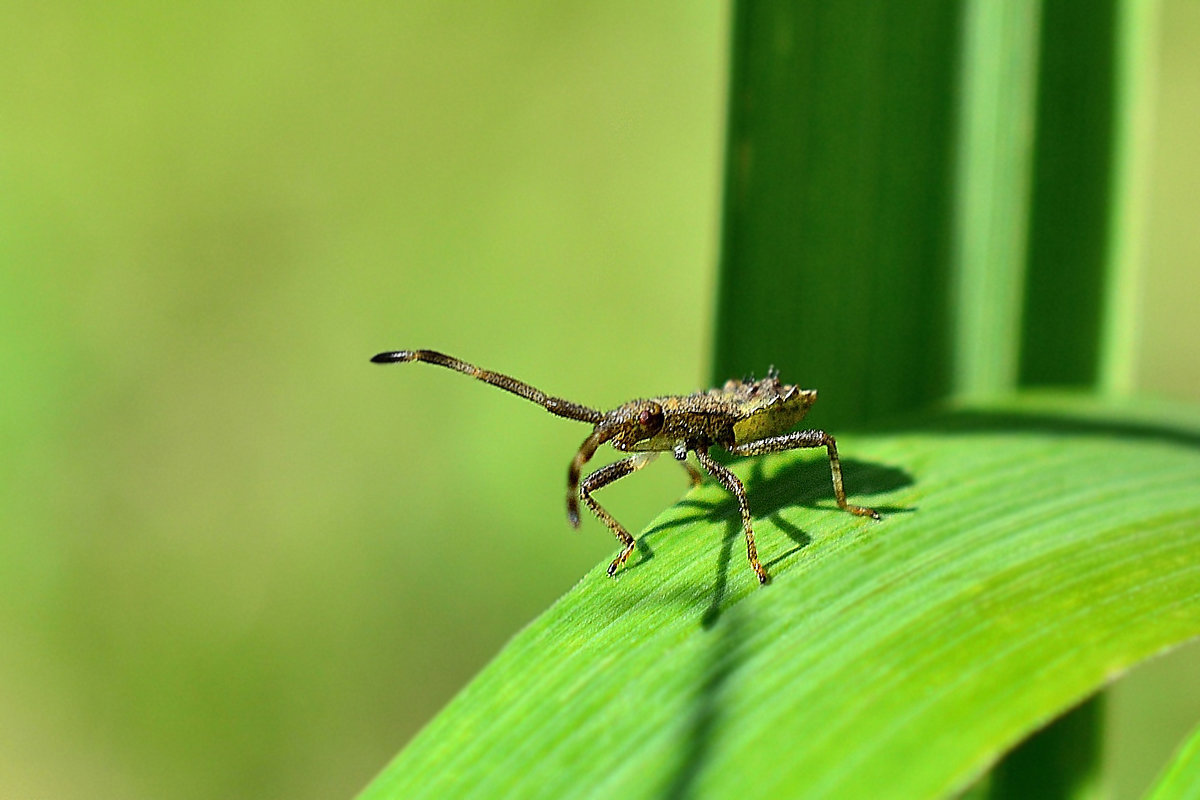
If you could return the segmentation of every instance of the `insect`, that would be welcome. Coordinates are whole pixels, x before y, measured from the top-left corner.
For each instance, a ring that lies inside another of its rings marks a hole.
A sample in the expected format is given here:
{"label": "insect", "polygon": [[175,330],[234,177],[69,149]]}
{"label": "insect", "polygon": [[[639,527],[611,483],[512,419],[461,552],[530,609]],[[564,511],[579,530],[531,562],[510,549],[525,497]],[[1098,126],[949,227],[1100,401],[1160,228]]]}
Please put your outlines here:
{"label": "insect", "polygon": [[[624,547],[607,569],[613,577],[635,549],[635,538],[592,497],[595,491],[639,470],[661,452],[669,451],[687,470],[694,486],[702,482],[702,475],[686,461],[689,452],[694,453],[700,466],[736,497],[740,511],[748,559],[761,584],[769,582],[769,575],[759,560],[745,488],[739,479],[709,454],[714,445],[736,455],[750,456],[804,448],[825,447],[830,463],[834,493],[838,507],[853,514],[881,519],[876,510],[847,503],[835,439],[823,430],[787,431],[804,417],[817,398],[817,392],[781,383],[773,367],[764,379],[756,381],[729,380],[723,387],[686,395],[636,399],[605,412],[548,395],[526,383],[431,350],[387,351],[370,358],[375,363],[427,362],[452,369],[534,402],[556,415],[594,425],[569,465],[566,499],[569,523],[578,529],[580,498],[611,531]],[[583,467],[603,443],[633,455],[597,470],[581,480]]]}

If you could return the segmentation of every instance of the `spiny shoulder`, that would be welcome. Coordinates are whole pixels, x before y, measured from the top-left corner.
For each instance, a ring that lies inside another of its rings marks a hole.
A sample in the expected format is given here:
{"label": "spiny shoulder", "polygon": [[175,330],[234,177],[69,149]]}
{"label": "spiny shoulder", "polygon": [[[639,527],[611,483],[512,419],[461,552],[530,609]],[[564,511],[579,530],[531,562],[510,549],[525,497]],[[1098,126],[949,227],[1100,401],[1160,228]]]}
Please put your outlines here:
{"label": "spiny shoulder", "polygon": [[721,386],[706,390],[700,390],[689,395],[668,396],[653,398],[666,410],[682,410],[700,412],[722,413],[739,418],[743,418],[769,411],[776,407],[803,400],[810,404],[815,398],[816,392],[780,382],[776,371],[772,368],[764,379],[756,380],[746,380],[730,379]]}

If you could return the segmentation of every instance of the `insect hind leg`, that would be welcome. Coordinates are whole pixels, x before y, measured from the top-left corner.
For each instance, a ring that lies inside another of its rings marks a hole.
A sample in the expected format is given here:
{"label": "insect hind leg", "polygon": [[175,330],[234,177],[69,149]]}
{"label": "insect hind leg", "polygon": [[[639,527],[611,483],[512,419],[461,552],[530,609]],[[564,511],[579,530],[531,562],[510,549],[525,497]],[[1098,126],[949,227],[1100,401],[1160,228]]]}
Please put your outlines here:
{"label": "insect hind leg", "polygon": [[830,466],[835,498],[839,508],[859,516],[867,516],[877,520],[881,518],[879,513],[873,509],[848,503],[845,494],[840,462],[834,437],[821,430],[805,430],[736,445],[727,448],[730,453],[743,456],[780,452],[795,449],[826,447]]}
{"label": "insect hind leg", "polygon": [[733,473],[710,456],[706,448],[699,448],[694,451],[700,464],[737,499],[747,548],[747,557],[760,583],[765,584],[769,582],[769,576],[759,560],[747,497],[743,483]]}
{"label": "insect hind leg", "polygon": [[580,484],[579,495],[591,510],[614,534],[623,546],[622,550],[610,565],[607,572],[610,577],[615,577],[617,571],[625,563],[636,547],[636,540],[616,519],[592,497],[593,492],[639,470],[655,458],[657,453],[644,451],[599,469],[587,476]]}

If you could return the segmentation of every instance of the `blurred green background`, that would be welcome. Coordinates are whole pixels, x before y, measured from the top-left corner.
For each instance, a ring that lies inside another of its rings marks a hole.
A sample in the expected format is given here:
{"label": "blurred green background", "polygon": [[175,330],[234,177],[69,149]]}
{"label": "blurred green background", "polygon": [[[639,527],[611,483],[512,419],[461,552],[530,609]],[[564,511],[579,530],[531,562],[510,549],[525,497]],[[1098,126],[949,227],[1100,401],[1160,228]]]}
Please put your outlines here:
{"label": "blurred green background", "polygon": [[[0,797],[324,797],[352,795],[517,630],[616,546],[594,519],[571,532],[563,508],[564,469],[587,429],[443,369],[367,364],[377,350],[429,346],[516,376],[552,393],[605,408],[637,395],[690,391],[707,382],[714,292],[728,21],[724,3],[289,4],[256,1],[197,5],[55,3],[8,8],[0,42],[0,323],[5,387],[0,437]],[[1200,402],[1198,213],[1200,102],[1200,3],[1164,1],[1155,63],[1158,81],[1137,378],[1140,391]],[[1196,721],[1155,675],[1196,668],[1196,648],[1123,681],[1112,704],[1117,719],[1164,729],[1164,745],[1141,733],[1113,735],[1119,789],[1138,789],[1178,734],[1162,715]],[[684,490],[682,473],[661,466],[606,491],[609,508],[636,530]]]}

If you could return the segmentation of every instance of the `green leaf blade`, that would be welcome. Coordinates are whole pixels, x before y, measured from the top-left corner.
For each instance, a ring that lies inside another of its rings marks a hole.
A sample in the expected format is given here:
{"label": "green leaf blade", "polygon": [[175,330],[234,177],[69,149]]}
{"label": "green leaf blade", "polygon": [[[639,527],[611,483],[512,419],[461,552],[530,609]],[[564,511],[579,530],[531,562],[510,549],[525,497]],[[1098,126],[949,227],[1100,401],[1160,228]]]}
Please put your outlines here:
{"label": "green leaf blade", "polygon": [[775,579],[760,589],[745,561],[735,504],[718,486],[705,484],[655,522],[635,560],[615,584],[598,567],[513,642],[385,771],[363,796],[576,796],[595,792],[625,796],[933,796],[964,788],[1008,749],[1138,661],[1200,634],[1200,422],[1183,429],[1144,427],[1078,406],[1039,402],[991,412],[942,415],[903,432],[841,438],[851,499],[879,505],[886,517],[879,523],[842,513],[832,503],[827,466],[814,452],[740,462],[734,467],[747,483],[762,555]]}
{"label": "green leaf blade", "polygon": [[764,370],[771,364],[822,392],[821,424],[838,427],[925,406],[948,396],[953,377],[951,324],[956,116],[961,19],[960,4],[923,1],[914,4],[734,3],[721,253],[714,337],[713,382]]}
{"label": "green leaf blade", "polygon": [[1189,735],[1163,774],[1147,795],[1147,800],[1183,800],[1200,796],[1200,725]]}

